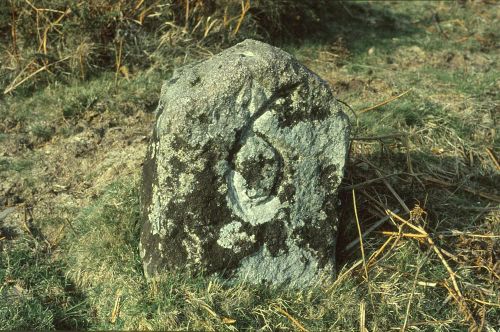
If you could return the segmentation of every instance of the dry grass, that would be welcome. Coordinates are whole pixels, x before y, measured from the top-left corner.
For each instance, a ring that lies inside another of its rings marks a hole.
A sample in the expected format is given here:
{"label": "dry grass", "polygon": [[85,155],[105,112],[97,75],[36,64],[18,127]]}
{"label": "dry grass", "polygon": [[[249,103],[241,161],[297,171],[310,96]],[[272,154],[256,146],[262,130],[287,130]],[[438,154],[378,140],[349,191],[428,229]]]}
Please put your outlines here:
{"label": "dry grass", "polygon": [[[317,20],[322,10],[333,7],[325,1],[319,1],[315,4],[289,0],[274,1],[268,0],[251,1],[229,0],[192,0],[82,1],[70,2],[62,0],[7,0],[0,4],[0,35],[4,43],[0,44],[0,86],[4,94],[9,94],[22,87],[21,93],[29,93],[50,83],[73,80],[78,77],[82,80],[94,77],[104,70],[115,68],[116,74],[128,79],[131,74],[149,68],[168,72],[181,63],[210,55],[230,45],[249,37],[256,38],[276,37],[305,29]],[[293,32],[283,28],[289,26],[293,20]]]}

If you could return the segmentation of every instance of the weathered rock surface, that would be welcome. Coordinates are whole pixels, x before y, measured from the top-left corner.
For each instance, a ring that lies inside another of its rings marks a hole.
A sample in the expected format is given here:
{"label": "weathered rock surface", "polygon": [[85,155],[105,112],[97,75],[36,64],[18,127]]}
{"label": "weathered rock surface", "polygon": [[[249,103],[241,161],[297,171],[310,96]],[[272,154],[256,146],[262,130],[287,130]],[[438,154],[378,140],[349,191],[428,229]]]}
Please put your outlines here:
{"label": "weathered rock surface", "polygon": [[146,276],[165,270],[186,270],[193,273],[215,273],[256,283],[306,285],[321,273],[333,274],[337,228],[336,205],[336,190],[342,178],[348,143],[348,120],[339,107],[326,83],[284,51],[261,42],[247,40],[203,62],[179,69],[163,87],[157,112],[157,120],[143,170],[143,203],[144,223],[141,236],[140,250]]}

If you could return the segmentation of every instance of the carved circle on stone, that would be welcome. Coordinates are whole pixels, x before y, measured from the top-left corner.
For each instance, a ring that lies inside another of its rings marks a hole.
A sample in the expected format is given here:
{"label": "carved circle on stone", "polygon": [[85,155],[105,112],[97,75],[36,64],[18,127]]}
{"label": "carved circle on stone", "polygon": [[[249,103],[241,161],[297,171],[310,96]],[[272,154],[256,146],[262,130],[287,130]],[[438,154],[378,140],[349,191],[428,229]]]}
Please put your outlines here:
{"label": "carved circle on stone", "polygon": [[282,177],[283,160],[279,152],[266,139],[263,135],[253,130],[252,123],[244,133],[235,156],[231,162],[231,167],[227,176],[228,188],[229,188],[227,196],[234,213],[247,222],[254,226],[268,222],[277,214],[280,203],[276,194]]}

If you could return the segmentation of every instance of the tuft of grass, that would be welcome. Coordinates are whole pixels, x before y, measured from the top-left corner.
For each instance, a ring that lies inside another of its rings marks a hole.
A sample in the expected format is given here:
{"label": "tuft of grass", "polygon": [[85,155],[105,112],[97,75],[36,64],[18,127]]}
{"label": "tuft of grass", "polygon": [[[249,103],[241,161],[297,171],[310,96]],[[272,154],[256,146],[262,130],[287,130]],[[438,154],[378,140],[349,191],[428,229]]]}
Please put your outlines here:
{"label": "tuft of grass", "polygon": [[30,131],[35,137],[43,142],[49,141],[52,137],[54,133],[55,129],[51,126],[44,123],[35,123],[35,124],[31,126]]}
{"label": "tuft of grass", "polygon": [[20,172],[25,171],[29,171],[33,165],[33,161],[30,159],[21,159],[13,160],[9,158],[0,158],[0,171],[4,172],[9,171]]}
{"label": "tuft of grass", "polygon": [[61,262],[53,259],[51,249],[43,242],[31,236],[24,237],[0,251],[0,290],[0,329],[7,330],[39,329],[43,330],[56,329],[80,329],[88,326],[88,312],[84,298],[64,276],[66,268]]}

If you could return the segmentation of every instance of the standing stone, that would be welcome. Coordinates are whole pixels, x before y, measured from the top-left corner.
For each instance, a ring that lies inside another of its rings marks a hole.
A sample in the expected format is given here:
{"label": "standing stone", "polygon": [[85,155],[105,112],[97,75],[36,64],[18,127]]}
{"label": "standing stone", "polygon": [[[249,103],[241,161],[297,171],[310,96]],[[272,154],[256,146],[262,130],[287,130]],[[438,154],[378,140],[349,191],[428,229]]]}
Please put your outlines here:
{"label": "standing stone", "polygon": [[334,274],[337,225],[336,204],[336,190],[341,181],[348,147],[348,120],[325,82],[284,51],[256,40],[247,40],[205,61],[179,69],[163,87],[157,112],[157,119],[143,171],[143,204],[144,221],[140,244],[145,273],[149,277],[164,270],[181,270],[193,273],[214,273],[255,283],[306,285],[321,273]]}

